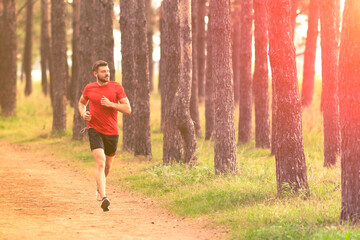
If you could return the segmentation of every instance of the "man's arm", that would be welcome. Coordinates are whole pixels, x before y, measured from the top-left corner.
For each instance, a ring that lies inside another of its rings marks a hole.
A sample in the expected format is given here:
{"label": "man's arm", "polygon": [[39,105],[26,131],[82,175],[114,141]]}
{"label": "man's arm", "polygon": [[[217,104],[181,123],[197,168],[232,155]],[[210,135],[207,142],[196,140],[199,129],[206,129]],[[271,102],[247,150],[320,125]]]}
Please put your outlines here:
{"label": "man's arm", "polygon": [[88,99],[87,101],[82,95],[81,97],[78,104],[78,108],[81,116],[84,120],[89,121],[91,120],[91,116],[89,111],[86,111],[86,107],[88,103]]}
{"label": "man's arm", "polygon": [[104,96],[103,97],[101,100],[101,105],[112,108],[122,113],[127,114],[131,114],[131,109],[129,101],[127,97],[120,99],[121,100],[117,103],[112,102],[109,100]]}

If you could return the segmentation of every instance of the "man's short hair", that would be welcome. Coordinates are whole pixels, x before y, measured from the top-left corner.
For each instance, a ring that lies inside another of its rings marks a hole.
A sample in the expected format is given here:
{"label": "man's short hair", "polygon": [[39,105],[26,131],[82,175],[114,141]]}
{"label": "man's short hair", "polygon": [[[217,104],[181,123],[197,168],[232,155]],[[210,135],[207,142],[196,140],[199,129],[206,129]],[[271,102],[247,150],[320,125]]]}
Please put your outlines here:
{"label": "man's short hair", "polygon": [[102,60],[99,60],[94,63],[92,68],[93,72],[97,72],[98,71],[98,67],[103,66],[108,66],[108,63],[106,61]]}

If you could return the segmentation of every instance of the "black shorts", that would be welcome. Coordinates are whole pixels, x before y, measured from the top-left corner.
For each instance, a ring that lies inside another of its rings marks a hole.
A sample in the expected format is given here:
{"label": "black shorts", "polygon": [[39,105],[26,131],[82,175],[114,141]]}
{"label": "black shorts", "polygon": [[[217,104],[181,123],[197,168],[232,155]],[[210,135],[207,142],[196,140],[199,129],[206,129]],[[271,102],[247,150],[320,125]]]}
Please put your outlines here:
{"label": "black shorts", "polygon": [[91,151],[95,149],[100,148],[104,149],[105,155],[110,156],[111,156],[115,155],[117,148],[118,141],[119,135],[105,135],[100,133],[93,128],[88,128],[88,133]]}

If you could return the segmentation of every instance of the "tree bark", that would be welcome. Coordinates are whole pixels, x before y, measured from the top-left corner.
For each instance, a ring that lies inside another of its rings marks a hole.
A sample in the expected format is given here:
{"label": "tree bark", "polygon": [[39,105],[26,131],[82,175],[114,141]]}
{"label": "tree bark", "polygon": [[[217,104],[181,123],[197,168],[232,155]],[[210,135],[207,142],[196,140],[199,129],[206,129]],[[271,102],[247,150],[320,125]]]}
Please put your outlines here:
{"label": "tree bark", "polygon": [[210,18],[212,22],[211,27],[212,33],[211,37],[212,51],[212,78],[216,81],[215,94],[215,123],[216,121],[214,140],[215,170],[216,174],[227,173],[237,173],[236,149],[236,145],[234,119],[234,106],[233,87],[232,74],[231,51],[231,32],[230,9],[230,1],[226,0],[210,0]]}
{"label": "tree bark", "polygon": [[268,76],[268,70],[267,49],[268,45],[267,22],[266,2],[262,0],[254,0],[254,21],[255,29],[254,27],[255,50],[255,59],[254,82],[253,87],[255,106],[255,137],[256,147],[265,148],[270,148],[270,132],[269,109],[269,100],[268,85],[269,81]]}
{"label": "tree bark", "polygon": [[360,2],[355,0],[346,0],[344,10],[340,50],[339,69],[339,92],[340,114],[341,144],[341,208],[340,221],[344,223],[348,221],[355,223],[359,222],[360,212],[360,194],[359,196],[360,180],[359,176],[360,168],[360,150],[359,146],[360,132],[360,124],[359,120],[360,114],[360,80],[359,76],[360,60],[360,40],[359,36],[360,32],[360,17],[359,13],[360,9]]}
{"label": "tree bark", "polygon": [[304,107],[308,106],[312,103],[314,91],[315,62],[316,56],[317,42],[318,36],[319,6],[320,0],[311,0],[309,6],[308,22],[308,26],[306,42],[304,57],[303,78],[301,98],[302,104]]}
{"label": "tree bark", "polygon": [[279,194],[285,191],[290,190],[297,192],[302,190],[306,195],[310,191],[308,186],[304,151],[303,144],[301,118],[301,103],[298,90],[295,49],[291,35],[291,30],[290,15],[291,9],[289,0],[275,0],[273,1],[268,1],[269,19],[269,52],[272,74],[272,80],[274,84],[274,98],[276,99],[275,116],[275,136],[276,140],[275,151],[277,186]]}
{"label": "tree bark", "polygon": [[93,0],[94,7],[98,10],[91,13],[95,18],[94,22],[95,28],[94,37],[93,35],[94,43],[94,61],[99,60],[104,60],[108,63],[110,71],[110,80],[115,81],[114,53],[114,48],[113,25],[113,13],[114,5],[113,0]]}
{"label": "tree bark", "polygon": [[198,66],[198,83],[199,101],[202,102],[202,101],[205,96],[205,66],[206,62],[205,53],[206,39],[205,26],[206,4],[206,0],[197,0],[198,4],[198,31],[197,38]]}
{"label": "tree bark", "polygon": [[62,130],[63,132],[66,128],[66,65],[67,61],[66,50],[66,39],[65,16],[65,2],[62,1],[52,0],[51,14],[52,44],[52,55],[54,74],[52,83],[53,93],[53,123],[52,130],[57,131]]}
{"label": "tree bark", "polygon": [[167,46],[165,45],[164,44],[164,16],[163,3],[162,1],[160,8],[160,17],[159,21],[160,33],[160,52],[159,73],[159,83],[158,87],[160,91],[161,97],[161,130],[163,129],[165,112],[165,93],[163,85],[164,85],[166,73],[165,71],[166,69],[166,64],[164,46]]}
{"label": "tree bark", "polygon": [[198,84],[198,48],[197,50],[198,44],[198,36],[197,38],[198,28],[197,22],[198,16],[197,18],[198,10],[198,5],[199,1],[193,0],[191,2],[191,8],[192,22],[191,20],[192,28],[192,81],[190,105],[190,114],[195,126],[196,135],[201,138],[201,132],[199,115],[199,111]]}
{"label": "tree bark", "polygon": [[175,105],[177,108],[177,125],[180,131],[184,145],[184,163],[192,165],[197,164],[197,157],[196,153],[197,149],[197,144],[195,128],[193,121],[190,114],[190,104],[192,80],[192,49],[191,42],[192,44],[191,27],[191,0],[180,0],[180,36],[181,58],[179,81],[179,85],[176,94],[175,101]]}
{"label": "tree bark", "polygon": [[49,1],[47,0],[42,0],[41,3],[41,35],[41,46],[40,50],[41,60],[41,79],[42,91],[46,97],[47,93],[48,95],[48,84],[47,71],[49,68],[49,55],[48,57],[50,46],[50,35],[49,31],[50,31],[49,25],[50,21],[49,16]]}
{"label": "tree bark", "polygon": [[90,82],[94,80],[94,77],[91,71],[91,68],[94,61],[94,51],[92,48],[94,43],[93,34],[95,33],[94,20],[92,13],[93,3],[86,1],[80,1],[79,41],[78,46],[79,62],[79,66],[78,73],[77,71],[75,77],[77,80],[77,86],[75,99],[73,129],[73,134],[72,138],[75,140],[80,140],[84,138],[85,134],[82,129],[86,128],[87,124],[83,119],[80,114],[78,108],[78,100],[82,94],[85,86]]}
{"label": "tree bark", "polygon": [[212,33],[212,20],[209,15],[209,20],[207,34],[207,51],[206,60],[207,64],[206,69],[206,86],[205,91],[206,89],[205,108],[205,128],[206,126],[205,135],[205,139],[208,140],[212,138],[214,133],[215,123],[215,108],[214,104],[215,96],[215,85],[214,81],[215,81],[214,77],[212,75]]}
{"label": "tree bark", "polygon": [[236,106],[239,102],[240,94],[240,72],[239,74],[240,68],[240,44],[241,40],[240,25],[241,8],[240,6],[242,2],[238,0],[234,2],[234,5],[235,9],[233,13],[233,18],[232,39],[233,41],[232,46],[232,50],[233,48],[232,55],[233,76],[234,88],[234,100]]}
{"label": "tree bark", "polygon": [[[0,80],[1,85],[0,94],[0,101],[1,113],[3,117],[16,116],[16,100],[17,64],[17,60],[16,56],[17,52],[16,17],[16,0],[3,0],[1,1],[3,9],[0,9],[0,72],[1,76],[3,76]],[[6,79],[3,77],[6,76]]]}
{"label": "tree bark", "polygon": [[150,87],[150,91],[154,91],[154,70],[153,51],[153,38],[154,18],[154,14],[152,4],[152,0],[146,0],[146,9],[147,29],[147,33],[148,53],[149,77]]}
{"label": "tree bark", "polygon": [[182,139],[184,155],[183,162],[187,164],[193,165],[197,163],[196,149],[197,147],[194,125],[191,119],[190,112],[191,82],[191,70],[192,66],[191,61],[191,6],[190,0],[181,0],[178,2],[170,0],[164,0],[164,39],[166,48],[164,51],[166,61],[173,63],[166,66],[166,80],[165,84],[166,98],[165,96],[166,104],[164,126],[163,133],[164,131],[163,160],[164,164],[170,164],[181,157],[181,141]]}
{"label": "tree bark", "polygon": [[[136,84],[135,73],[135,61],[134,50],[135,52],[134,41],[135,17],[134,17],[136,6],[135,0],[120,0],[120,17],[121,39],[122,70],[122,84],[125,90],[126,90],[126,94],[133,109],[136,107],[134,103],[135,97]],[[126,151],[133,151],[135,147],[135,120],[133,114],[129,115],[123,115],[123,144],[122,148]]]}
{"label": "tree bark", "polygon": [[71,83],[69,88],[70,92],[70,99],[69,99],[72,104],[72,106],[76,105],[75,101],[78,101],[76,92],[78,88],[79,84],[76,77],[78,76],[79,66],[80,65],[79,60],[79,50],[80,18],[80,0],[73,0],[73,27],[72,48],[72,60]]}
{"label": "tree bark", "polygon": [[238,140],[239,144],[245,143],[251,141],[251,130],[252,108],[252,76],[251,72],[252,44],[252,28],[253,16],[252,12],[253,8],[253,0],[243,0],[241,3],[241,28],[240,57],[240,94],[239,113],[238,136]]}
{"label": "tree bark", "polygon": [[276,133],[276,125],[277,121],[276,120],[275,121],[276,117],[275,113],[277,108],[277,104],[276,99],[274,95],[274,82],[272,79],[271,83],[272,93],[272,102],[271,109],[272,107],[271,116],[272,114],[271,119],[272,119],[271,124],[271,155],[275,155],[276,147],[275,149],[276,143],[277,141],[275,131]]}
{"label": "tree bark", "polygon": [[105,53],[105,55],[103,59],[108,62],[110,70],[110,79],[111,81],[115,81],[115,76],[114,53],[114,37],[113,33],[114,27],[113,28],[114,10],[114,1],[113,0],[109,0],[105,1],[99,1],[104,3],[104,17],[105,21],[102,26],[104,30],[104,49],[101,51]]}
{"label": "tree bark", "polygon": [[33,21],[33,6],[34,2],[30,1],[26,8],[26,31],[25,42],[24,51],[23,62],[26,81],[25,90],[25,95],[28,96],[32,93],[32,78],[31,74],[32,70],[32,49]]}
{"label": "tree bark", "polygon": [[321,6],[321,11],[320,15],[321,19],[321,27],[322,71],[322,89],[324,97],[323,100],[324,148],[324,166],[328,167],[335,166],[337,158],[339,154],[340,146],[339,112],[338,87],[338,59],[339,55],[338,40],[338,30],[336,19],[336,13],[338,10],[336,4],[336,0],[326,0],[320,2]]}
{"label": "tree bark", "polygon": [[151,156],[152,154],[151,148],[150,127],[150,87],[148,66],[149,53],[147,43],[147,31],[145,11],[145,0],[138,0],[135,15],[135,24],[134,45],[136,46],[135,51],[135,67],[136,89],[135,106],[133,109],[133,113],[135,121],[135,132],[134,136],[135,140],[134,154],[137,155]]}
{"label": "tree bark", "polygon": [[180,133],[175,123],[176,120],[174,114],[171,110],[172,103],[176,93],[176,89],[179,80],[178,77],[180,69],[180,42],[179,35],[180,28],[178,20],[179,18],[179,7],[177,1],[167,0],[163,0],[163,27],[162,25],[163,33],[163,39],[162,46],[164,49],[163,55],[166,62],[172,64],[165,64],[164,74],[165,74],[161,87],[162,94],[164,94],[164,102],[163,147],[163,164],[171,164],[176,161],[180,161],[182,157],[182,143]]}

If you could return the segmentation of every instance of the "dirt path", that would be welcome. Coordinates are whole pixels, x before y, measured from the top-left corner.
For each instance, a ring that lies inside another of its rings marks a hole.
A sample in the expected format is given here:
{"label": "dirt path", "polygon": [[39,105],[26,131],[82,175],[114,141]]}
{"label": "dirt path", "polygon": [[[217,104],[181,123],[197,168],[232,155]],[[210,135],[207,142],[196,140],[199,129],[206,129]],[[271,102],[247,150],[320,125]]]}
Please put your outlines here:
{"label": "dirt path", "polygon": [[111,192],[111,208],[109,212],[103,212],[95,198],[94,181],[84,174],[69,168],[65,162],[37,151],[33,152],[30,148],[9,144],[4,141],[0,140],[0,231],[0,239],[70,239],[74,238],[79,239],[206,239],[220,239],[225,236],[218,230],[204,227],[205,223],[198,220],[189,220],[173,216],[164,210],[159,209],[148,199],[133,196],[123,191],[119,187],[109,186],[108,192]]}

